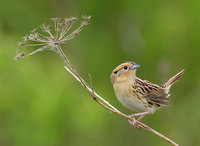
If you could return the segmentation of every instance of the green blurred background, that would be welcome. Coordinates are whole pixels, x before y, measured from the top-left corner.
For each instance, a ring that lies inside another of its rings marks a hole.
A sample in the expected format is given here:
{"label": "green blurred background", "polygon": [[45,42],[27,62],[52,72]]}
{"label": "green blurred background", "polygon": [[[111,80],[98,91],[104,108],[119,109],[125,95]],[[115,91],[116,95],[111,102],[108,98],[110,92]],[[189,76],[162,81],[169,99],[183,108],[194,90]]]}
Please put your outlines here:
{"label": "green blurred background", "polygon": [[143,122],[182,145],[200,145],[200,105],[200,40],[200,1],[196,0],[190,1],[185,0],[179,1],[168,1],[152,0],[148,1],[140,0],[115,1],[99,0],[36,0],[32,1],[22,0],[0,0],[0,146],[7,146],[95,146],[117,146],[148,145],[152,146],[157,145],[169,145],[158,137],[144,130],[137,130],[124,119],[105,110],[95,103],[88,94],[81,86],[64,68],[64,64],[61,58],[56,54],[52,52],[41,52],[34,55],[15,62],[13,58],[16,54],[16,46],[23,36],[31,30],[44,22],[48,22],[49,18],[58,16],[63,17],[88,15],[92,16],[89,26],[81,32],[79,36],[69,42],[63,47],[67,55],[78,71],[86,81],[89,81],[88,73],[92,74],[95,90],[117,108],[127,114],[133,113],[120,104],[115,97],[112,86],[110,82],[110,74],[117,65],[125,61],[134,61],[142,66],[137,72],[137,75],[154,83],[161,84],[170,77],[184,68],[186,69],[184,76],[179,82],[172,87],[171,94],[171,106],[162,108],[154,114],[145,116]]}

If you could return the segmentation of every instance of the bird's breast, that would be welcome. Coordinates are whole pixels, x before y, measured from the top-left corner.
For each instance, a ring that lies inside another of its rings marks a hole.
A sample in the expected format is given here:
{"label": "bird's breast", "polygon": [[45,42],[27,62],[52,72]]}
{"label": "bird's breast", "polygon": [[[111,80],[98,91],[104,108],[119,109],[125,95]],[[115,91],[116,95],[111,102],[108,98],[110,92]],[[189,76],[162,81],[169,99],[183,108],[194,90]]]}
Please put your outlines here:
{"label": "bird's breast", "polygon": [[148,107],[148,104],[145,98],[142,98],[140,94],[136,92],[134,92],[134,90],[132,86],[132,84],[113,84],[113,85],[115,92],[117,98],[120,102],[122,104],[127,108],[133,111],[138,112],[146,112],[144,111],[154,112],[150,110],[152,110],[152,108]]}

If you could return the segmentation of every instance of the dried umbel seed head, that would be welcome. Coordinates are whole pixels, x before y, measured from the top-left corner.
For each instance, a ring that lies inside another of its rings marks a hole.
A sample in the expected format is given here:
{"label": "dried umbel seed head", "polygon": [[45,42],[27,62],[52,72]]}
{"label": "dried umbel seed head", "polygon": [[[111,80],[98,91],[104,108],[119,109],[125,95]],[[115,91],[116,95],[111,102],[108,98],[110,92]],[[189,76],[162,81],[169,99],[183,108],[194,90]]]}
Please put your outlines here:
{"label": "dried umbel seed head", "polygon": [[45,32],[51,31],[50,30],[50,26],[48,25],[42,24],[40,28]]}
{"label": "dried umbel seed head", "polygon": [[65,18],[64,21],[65,23],[69,23],[70,22],[70,18]]}
{"label": "dried umbel seed head", "polygon": [[23,41],[25,41],[29,40],[29,35],[28,37],[27,35],[23,37]]}
{"label": "dried umbel seed head", "polygon": [[83,22],[82,25],[84,27],[85,27],[89,24],[87,22]]}
{"label": "dried umbel seed head", "polygon": [[70,21],[76,21],[78,19],[76,17],[72,17],[71,16]]}
{"label": "dried umbel seed head", "polygon": [[[52,27],[49,25],[43,24],[39,27],[35,29],[32,30],[30,34],[23,37],[23,41],[18,43],[19,49],[24,46],[23,51],[23,52],[18,54],[15,58],[16,59],[18,59],[23,58],[23,57],[32,55],[40,51],[47,50],[52,50],[58,53],[59,53],[58,49],[58,45],[59,45],[62,43],[66,43],[67,41],[72,39],[78,35],[82,29],[88,25],[88,21],[90,20],[90,16],[82,16],[83,21],[82,22],[77,28],[71,31],[70,31],[77,20],[77,18],[75,17],[73,17],[61,19],[57,17],[55,18],[51,18],[51,19],[53,22],[53,27]],[[34,51],[27,53],[28,51],[28,46],[37,47]]]}
{"label": "dried umbel seed head", "polygon": [[25,56],[24,52],[20,52],[22,53],[17,54],[14,59],[16,60],[20,59],[24,56]]}
{"label": "dried umbel seed head", "polygon": [[18,42],[18,46],[17,44],[18,48],[19,46],[23,46],[24,44],[24,42]]}
{"label": "dried umbel seed head", "polygon": [[75,31],[74,34],[75,35],[77,36],[79,32],[77,31]]}
{"label": "dried umbel seed head", "polygon": [[51,21],[56,22],[60,19],[57,17],[55,18],[50,18]]}
{"label": "dried umbel seed head", "polygon": [[83,19],[87,21],[89,21],[91,17],[92,16],[82,16]]}
{"label": "dried umbel seed head", "polygon": [[34,29],[30,32],[32,33],[36,33],[37,29]]}

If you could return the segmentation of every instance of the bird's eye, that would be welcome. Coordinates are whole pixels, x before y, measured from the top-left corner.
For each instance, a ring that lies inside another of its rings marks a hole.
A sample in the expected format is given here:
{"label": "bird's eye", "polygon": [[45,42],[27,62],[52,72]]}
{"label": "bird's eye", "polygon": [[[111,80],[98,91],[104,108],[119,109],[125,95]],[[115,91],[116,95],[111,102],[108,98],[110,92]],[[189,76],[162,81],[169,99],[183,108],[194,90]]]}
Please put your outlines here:
{"label": "bird's eye", "polygon": [[118,71],[115,71],[114,74],[117,74]]}
{"label": "bird's eye", "polygon": [[126,66],[122,67],[126,70],[128,67]]}

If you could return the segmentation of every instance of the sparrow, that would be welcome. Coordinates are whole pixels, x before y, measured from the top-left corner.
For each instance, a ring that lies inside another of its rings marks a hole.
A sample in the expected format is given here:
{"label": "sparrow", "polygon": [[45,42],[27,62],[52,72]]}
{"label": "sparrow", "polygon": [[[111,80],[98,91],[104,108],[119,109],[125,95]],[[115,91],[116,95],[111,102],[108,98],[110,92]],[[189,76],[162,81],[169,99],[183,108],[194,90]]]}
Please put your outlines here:
{"label": "sparrow", "polygon": [[111,76],[111,82],[112,82],[115,93],[116,96],[120,103],[126,107],[127,108],[137,113],[131,115],[129,116],[135,120],[133,122],[129,120],[129,124],[130,123],[136,126],[136,128],[141,128],[135,123],[137,123],[135,118],[136,116],[140,116],[137,120],[138,121],[139,121],[145,116],[143,115],[153,113],[157,110],[163,106],[168,106],[169,104],[169,98],[170,94],[168,94],[171,86],[181,78],[184,72],[184,70],[181,71],[174,76],[170,78],[167,82],[160,86],[149,82],[150,81],[143,80],[137,77],[136,76],[136,70],[141,66],[133,62],[126,62],[119,65],[112,71]]}

